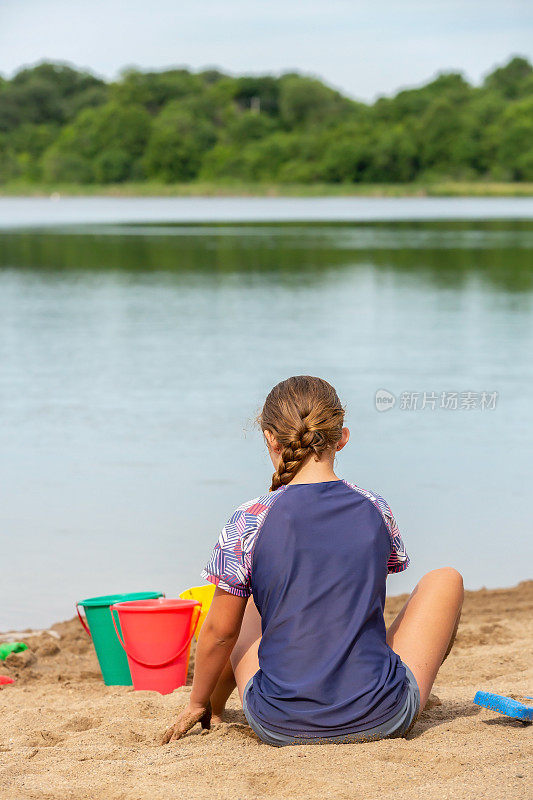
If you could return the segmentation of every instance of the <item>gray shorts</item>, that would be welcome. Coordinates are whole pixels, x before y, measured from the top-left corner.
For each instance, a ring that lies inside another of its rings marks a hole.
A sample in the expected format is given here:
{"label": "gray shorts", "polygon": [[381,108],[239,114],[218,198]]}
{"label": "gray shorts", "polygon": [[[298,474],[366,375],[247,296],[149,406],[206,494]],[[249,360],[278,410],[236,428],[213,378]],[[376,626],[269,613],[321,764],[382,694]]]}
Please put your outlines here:
{"label": "gray shorts", "polygon": [[263,742],[275,746],[320,744],[333,743],[339,744],[371,741],[386,738],[402,737],[407,733],[414,723],[418,715],[420,707],[420,692],[415,677],[408,666],[404,664],[408,680],[408,691],[401,709],[390,719],[375,727],[355,733],[336,735],[318,738],[296,737],[268,730],[252,715],[248,707],[247,696],[252,683],[253,677],[247,682],[243,695],[243,711],[251,728]]}

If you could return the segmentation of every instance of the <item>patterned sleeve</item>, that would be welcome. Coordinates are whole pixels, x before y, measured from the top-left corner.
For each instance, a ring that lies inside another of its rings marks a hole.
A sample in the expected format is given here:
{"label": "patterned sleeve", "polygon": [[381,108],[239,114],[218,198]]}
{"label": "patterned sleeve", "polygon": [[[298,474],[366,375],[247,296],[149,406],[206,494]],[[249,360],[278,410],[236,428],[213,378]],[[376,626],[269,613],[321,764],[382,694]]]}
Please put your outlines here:
{"label": "patterned sleeve", "polygon": [[222,530],[209,561],[201,574],[203,578],[229,593],[243,597],[247,597],[251,594],[250,579],[251,560],[243,550],[241,537],[245,530],[245,514],[243,510],[237,509]]}
{"label": "patterned sleeve", "polygon": [[271,507],[282,491],[278,490],[250,501],[238,507],[222,530],[208,563],[201,574],[203,578],[229,593],[243,597],[248,597],[252,594],[251,581],[251,573],[253,546],[259,531]]}
{"label": "patterned sleeve", "polygon": [[398,526],[390,508],[384,499],[376,493],[375,497],[377,501],[389,533],[390,538],[391,550],[387,565],[387,574],[398,573],[406,570],[410,563],[410,560],[405,548]]}

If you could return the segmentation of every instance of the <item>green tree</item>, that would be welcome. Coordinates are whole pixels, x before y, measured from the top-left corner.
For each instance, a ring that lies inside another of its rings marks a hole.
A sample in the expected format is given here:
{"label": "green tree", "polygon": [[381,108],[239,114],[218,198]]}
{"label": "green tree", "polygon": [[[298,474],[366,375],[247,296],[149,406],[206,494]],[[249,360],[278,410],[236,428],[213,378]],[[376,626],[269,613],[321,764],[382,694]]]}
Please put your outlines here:
{"label": "green tree", "polygon": [[378,129],[372,145],[371,157],[364,173],[364,180],[371,182],[378,182],[385,183],[389,182],[404,183],[415,179],[419,165],[419,151],[411,130],[403,123],[398,123],[389,127]]}
{"label": "green tree", "polygon": [[302,143],[301,138],[293,133],[276,133],[264,139],[249,144],[243,151],[246,167],[246,172],[244,176],[247,180],[266,181],[276,179],[284,165],[297,157]]}
{"label": "green tree", "polygon": [[46,148],[51,145],[57,136],[59,128],[56,124],[37,124],[24,123],[9,135],[9,140],[14,151],[18,153],[27,153],[30,157],[39,158]]}
{"label": "green tree", "polygon": [[518,101],[509,106],[502,116],[499,133],[498,160],[509,173],[511,180],[533,181],[533,96],[525,100]]}
{"label": "green tree", "polygon": [[431,105],[438,101],[446,101],[456,106],[466,103],[471,99],[473,90],[459,73],[443,73],[430,83],[420,88],[404,90],[400,92],[393,98],[379,98],[374,105],[373,112],[374,119],[386,122],[402,121],[409,118],[418,118],[428,110]]}
{"label": "green tree", "polygon": [[334,183],[343,182],[357,183],[364,180],[373,158],[373,145],[371,133],[367,130],[354,128],[353,130],[343,129],[340,135],[330,140],[325,148],[319,167],[319,175],[321,180]]}
{"label": "green tree", "polygon": [[199,179],[208,181],[215,180],[243,180],[248,178],[247,167],[242,148],[238,148],[232,145],[227,145],[218,143],[204,155],[199,173]]}
{"label": "green tree", "polygon": [[127,151],[120,147],[109,147],[101,152],[93,161],[93,173],[95,181],[102,184],[123,182],[132,176],[132,161]]}
{"label": "green tree", "polygon": [[253,141],[261,140],[275,132],[277,127],[276,121],[271,117],[266,114],[260,113],[253,111],[248,111],[241,113],[236,113],[233,117],[229,117],[220,136],[221,142],[227,143],[231,143],[239,147]]}
{"label": "green tree", "polygon": [[[46,180],[75,180],[67,176],[79,173],[87,176],[83,182],[102,179],[107,175],[106,181],[111,181],[116,174],[120,173],[118,180],[125,180],[130,177],[135,163],[142,157],[150,133],[151,121],[149,114],[140,106],[123,107],[115,103],[109,103],[103,106],[82,111],[71,124],[62,129],[58,139],[46,152],[43,157],[43,173]],[[100,164],[95,171],[96,161]]]}
{"label": "green tree", "polygon": [[12,156],[16,161],[16,176],[25,181],[39,181],[42,177],[40,166],[40,159],[43,153],[54,141],[58,132],[58,126],[54,124],[34,124],[24,123],[9,134],[9,140]]}
{"label": "green tree", "polygon": [[208,121],[195,119],[189,112],[183,109],[178,101],[171,101],[162,111],[154,121],[150,138],[147,144],[143,162],[146,175],[166,182],[179,181],[188,181],[195,177],[199,170],[203,153],[213,145],[216,137],[214,128]]}
{"label": "green tree", "polygon": [[421,117],[418,124],[416,137],[420,153],[420,167],[430,175],[442,177],[457,176],[461,169],[468,165],[470,153],[469,144],[469,133],[466,121],[460,109],[447,98],[434,100]]}
{"label": "green tree", "polygon": [[279,80],[269,76],[258,76],[256,77],[243,77],[236,80],[234,99],[238,104],[241,110],[250,110],[276,116],[279,112],[279,101],[280,89]]}
{"label": "green tree", "polygon": [[66,65],[43,63],[37,66],[19,71],[10,82],[6,82],[0,89],[0,130],[9,131],[24,123],[63,123],[71,119],[72,114],[76,113],[75,98],[90,89],[100,88],[105,90],[105,84],[87,72],[78,71]]}
{"label": "green tree", "polygon": [[89,184],[94,181],[94,173],[91,162],[87,159],[73,151],[68,151],[59,147],[56,142],[44,153],[41,166],[42,168],[42,174],[45,181],[49,182]]}
{"label": "green tree", "polygon": [[20,167],[15,154],[8,144],[5,134],[0,133],[0,185],[18,178],[20,173]]}
{"label": "green tree", "polygon": [[289,74],[283,77],[280,82],[279,109],[282,122],[290,129],[304,125],[320,125],[331,123],[337,118],[337,122],[345,114],[351,110],[352,103],[335,91],[314,79]]}
{"label": "green tree", "polygon": [[272,181],[278,178],[281,168],[288,162],[297,158],[302,141],[297,135],[289,133],[276,133],[266,138],[248,143],[245,147],[229,146],[219,144],[206,154],[202,166],[201,177],[208,180],[220,178],[227,179],[233,178],[251,181]]}
{"label": "green tree", "polygon": [[484,82],[484,87],[491,91],[497,92],[507,99],[515,99],[533,91],[533,68],[525,58],[519,57],[514,57],[508,64],[497,69],[487,76]]}
{"label": "green tree", "polygon": [[203,88],[202,78],[185,69],[177,69],[143,73],[133,68],[122,73],[121,79],[110,86],[111,99],[123,106],[129,105],[144,106],[150,113],[157,113],[164,106],[172,100],[181,99],[201,92]]}

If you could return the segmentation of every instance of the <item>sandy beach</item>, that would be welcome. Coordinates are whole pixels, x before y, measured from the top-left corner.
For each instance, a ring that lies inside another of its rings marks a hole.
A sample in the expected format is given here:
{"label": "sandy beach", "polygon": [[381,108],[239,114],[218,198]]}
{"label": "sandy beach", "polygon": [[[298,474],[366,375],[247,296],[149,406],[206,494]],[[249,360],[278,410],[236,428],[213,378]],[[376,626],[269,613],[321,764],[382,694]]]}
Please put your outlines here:
{"label": "sandy beach", "polygon": [[[325,798],[438,799],[526,797],[532,785],[533,728],[472,705],[474,694],[480,688],[517,696],[533,694],[533,580],[508,589],[467,592],[457,644],[438,676],[432,698],[408,738],[352,745],[303,746],[274,749],[260,742],[247,725],[235,692],[230,701],[226,722],[209,732],[200,732],[199,725],[187,738],[166,747],[158,745],[159,737],[188,697],[189,686],[165,696],[124,687],[104,687],[92,647],[77,619],[53,625],[52,632],[27,638],[30,650],[9,656],[0,671],[17,682],[1,689],[0,790],[1,800],[78,800],[94,798],[109,800],[168,800],[175,798],[227,800]],[[387,599],[387,623],[398,612],[406,596]]]}

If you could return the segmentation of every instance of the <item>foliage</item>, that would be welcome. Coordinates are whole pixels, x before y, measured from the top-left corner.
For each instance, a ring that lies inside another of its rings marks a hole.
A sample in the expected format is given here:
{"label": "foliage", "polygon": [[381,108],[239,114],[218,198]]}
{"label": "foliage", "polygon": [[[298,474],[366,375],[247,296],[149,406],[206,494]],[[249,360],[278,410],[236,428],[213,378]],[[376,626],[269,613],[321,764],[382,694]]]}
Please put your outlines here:
{"label": "foliage", "polygon": [[63,127],[56,141],[45,151],[42,161],[43,180],[71,182],[118,182],[134,177],[134,167],[143,155],[149,136],[151,125],[151,117],[141,105],[120,105],[114,102],[110,102],[102,106],[83,110],[76,117],[72,123]]}
{"label": "foliage", "polygon": [[196,117],[175,99],[167,104],[153,122],[143,161],[146,174],[166,182],[186,181],[196,177],[200,167],[203,154],[216,142],[215,128],[209,121]]}
{"label": "foliage", "polygon": [[106,83],[89,73],[63,64],[43,63],[20,71],[11,79],[0,78],[0,183],[114,184],[126,181],[156,181],[167,184],[197,181],[303,184],[372,184],[453,181],[533,181],[533,67],[523,58],[515,57],[486,77],[481,87],[472,86],[458,73],[442,74],[424,86],[366,104],[352,101],[317,79],[297,74],[231,77],[213,69],[195,73],[183,68],[157,72],[125,71],[116,82]]}

